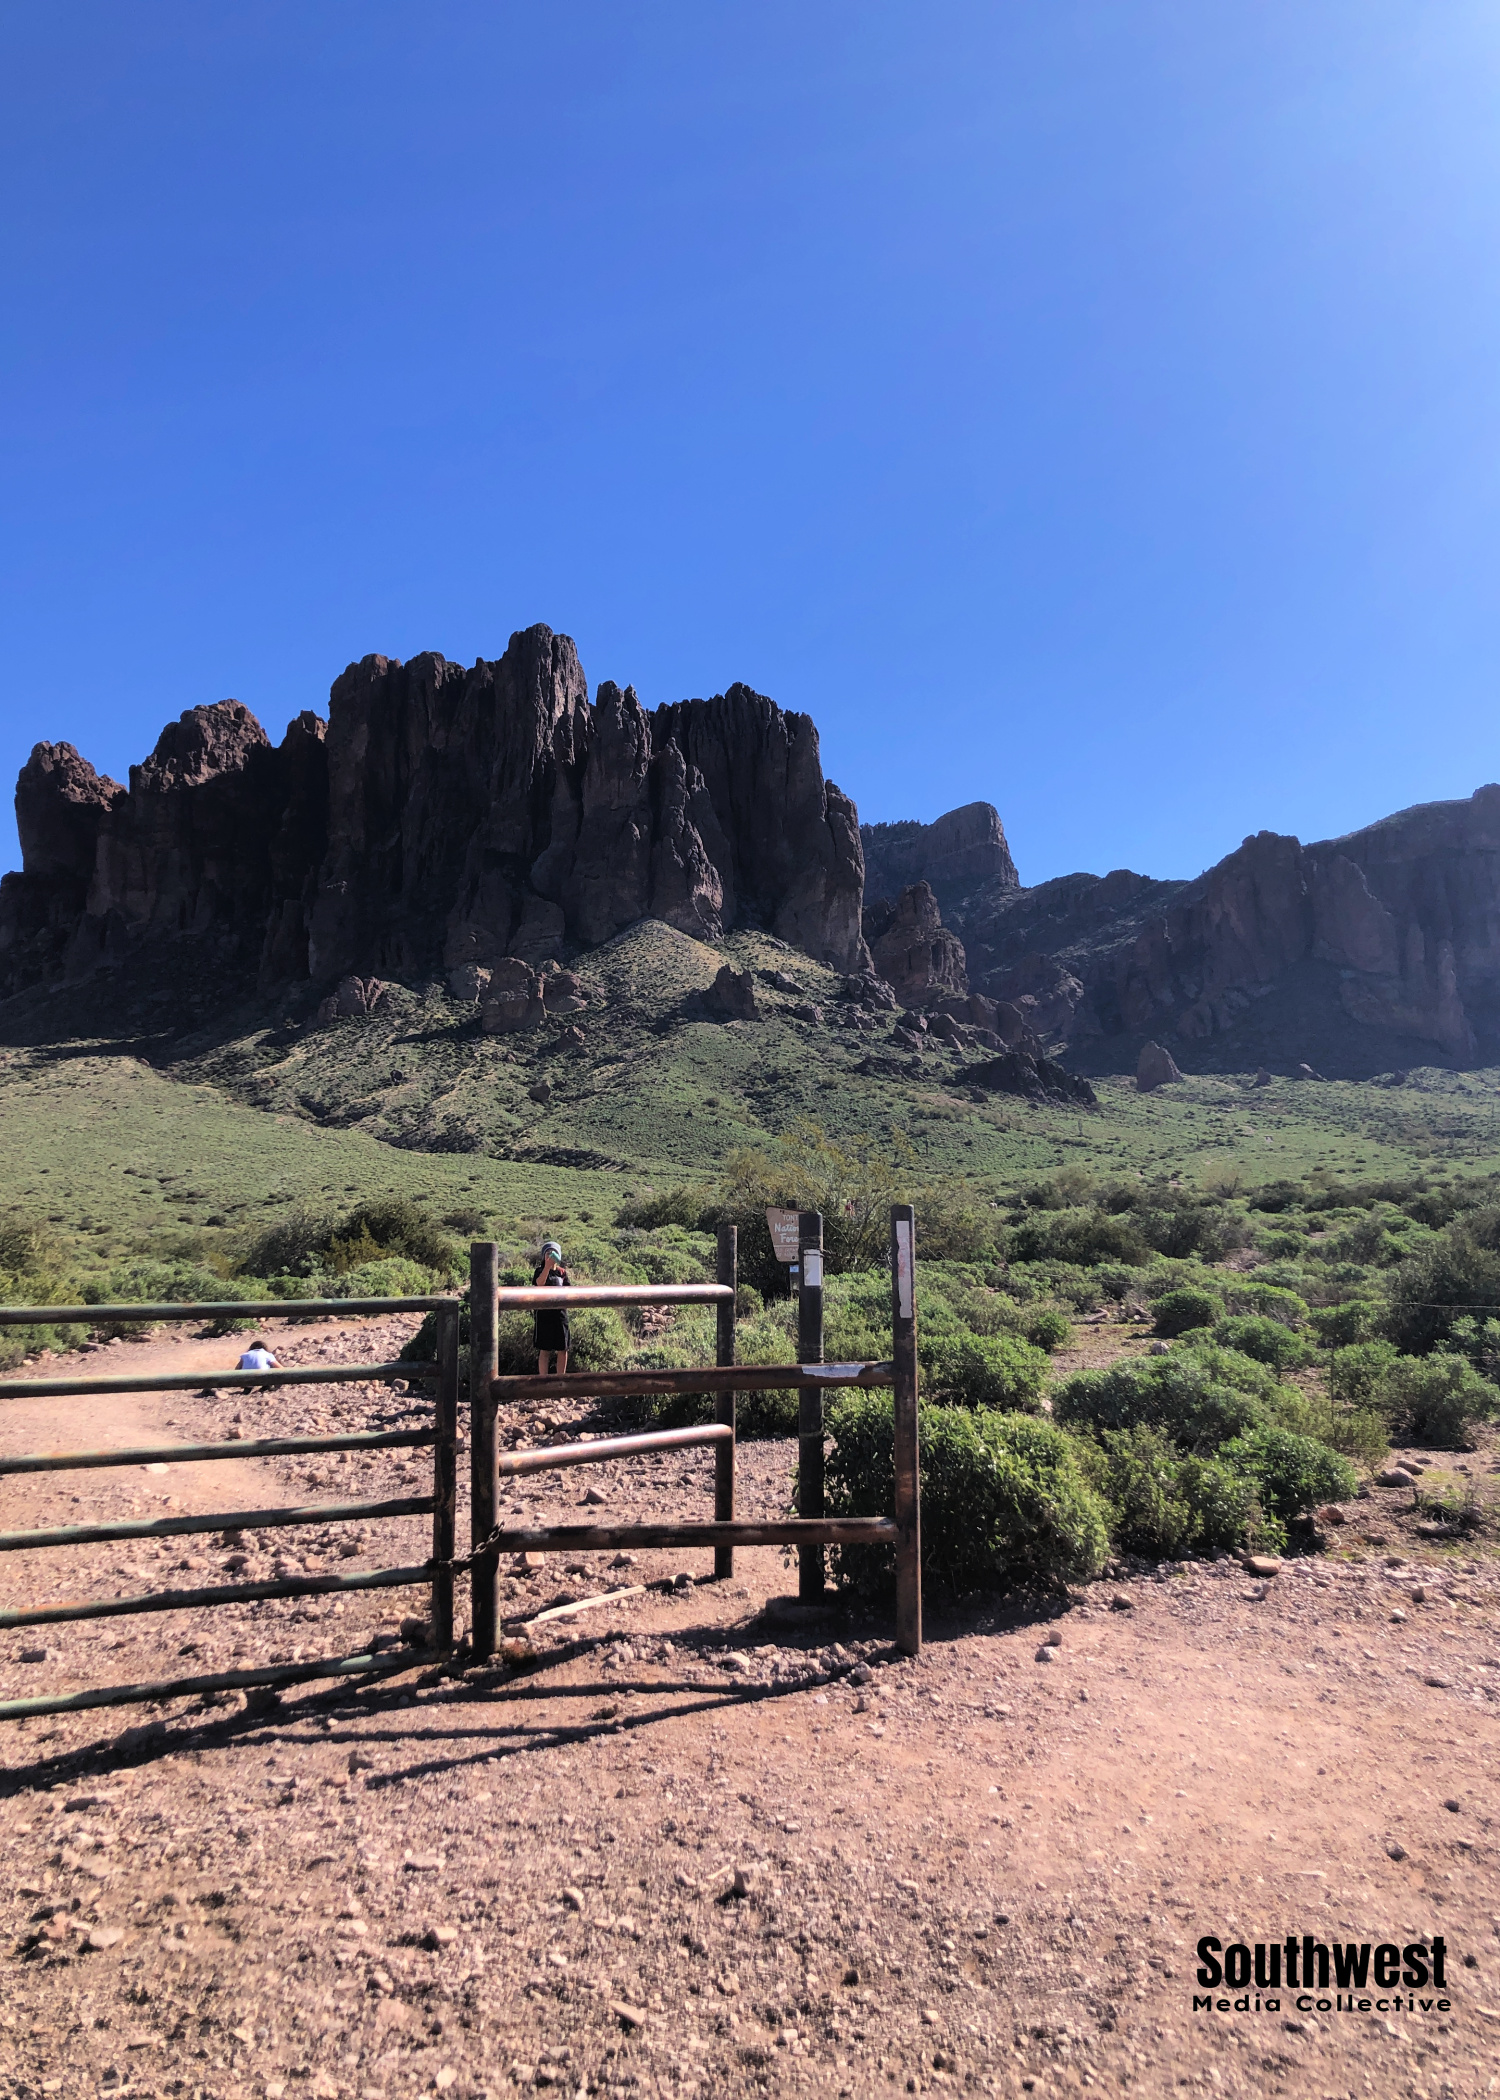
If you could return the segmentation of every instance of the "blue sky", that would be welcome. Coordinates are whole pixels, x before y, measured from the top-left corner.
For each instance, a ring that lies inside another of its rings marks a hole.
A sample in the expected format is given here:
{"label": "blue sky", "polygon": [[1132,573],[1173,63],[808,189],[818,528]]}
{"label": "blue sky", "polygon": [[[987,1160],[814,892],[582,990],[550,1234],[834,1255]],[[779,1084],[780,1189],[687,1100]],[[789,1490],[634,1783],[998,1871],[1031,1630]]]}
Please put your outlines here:
{"label": "blue sky", "polygon": [[0,14],[0,662],[0,772],[10,779],[36,739],[69,740],[119,778],[182,708],[235,694],[276,734],[362,653],[498,655],[512,629],[540,620],[576,636],[590,680],[634,681],[647,705],[746,681],[818,720],[826,767],[871,819],[925,816],[982,796],[999,806],[1026,882],[1083,867],[1191,875],[1262,826],[1316,838],[1495,778],[1500,647],[1500,14],[1472,0],[933,0],[533,6],[12,1]]}

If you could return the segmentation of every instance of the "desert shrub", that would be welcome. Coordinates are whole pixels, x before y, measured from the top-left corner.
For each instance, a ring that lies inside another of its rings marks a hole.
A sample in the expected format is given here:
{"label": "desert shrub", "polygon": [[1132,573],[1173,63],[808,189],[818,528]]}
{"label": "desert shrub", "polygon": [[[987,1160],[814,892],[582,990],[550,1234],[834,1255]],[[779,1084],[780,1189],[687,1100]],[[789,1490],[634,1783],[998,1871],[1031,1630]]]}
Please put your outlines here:
{"label": "desert shrub", "polygon": [[1382,1325],[1386,1334],[1403,1354],[1424,1355],[1450,1342],[1454,1321],[1466,1314],[1486,1314],[1500,1302],[1500,1254],[1492,1244],[1494,1212],[1478,1212],[1455,1223],[1398,1265],[1391,1279],[1389,1301]]}
{"label": "desert shrub", "polygon": [[1231,1551],[1245,1544],[1256,1528],[1261,1513],[1253,1484],[1218,1461],[1183,1454],[1159,1429],[1140,1424],[1133,1429],[1105,1432],[1096,1442],[1080,1439],[1080,1459],[1085,1476],[1109,1507],[1111,1540],[1117,1549],[1152,1559]]}
{"label": "desert shrub", "polygon": [[1276,1320],[1258,1315],[1232,1315],[1217,1322],[1213,1329],[1213,1338],[1216,1343],[1280,1370],[1300,1367],[1310,1361],[1314,1351],[1300,1337]]}
{"label": "desert shrub", "polygon": [[1222,1463],[1254,1484],[1263,1511],[1283,1522],[1322,1503],[1348,1499],[1357,1492],[1357,1475],[1347,1460],[1318,1441],[1272,1425],[1263,1425],[1228,1443],[1219,1454]]}
{"label": "desert shrub", "polygon": [[704,1190],[683,1183],[667,1190],[646,1192],[626,1200],[616,1212],[616,1224],[652,1231],[673,1224],[694,1230],[710,1203]]}
{"label": "desert shrub", "polygon": [[[226,1279],[197,1263],[139,1261],[111,1270],[104,1288],[108,1295],[94,1301],[122,1304],[192,1304],[248,1300],[261,1294],[241,1279]],[[220,1335],[244,1331],[252,1322],[227,1316],[217,1317],[209,1331]],[[105,1322],[97,1330],[111,1335],[138,1334],[147,1331],[147,1323]]]}
{"label": "desert shrub", "polygon": [[1130,1216],[1116,1216],[1098,1209],[1055,1212],[1041,1211],[1027,1216],[1011,1230],[1010,1253],[1013,1262],[1058,1261],[1087,1269],[1103,1262],[1139,1264],[1147,1257],[1148,1245]]}
{"label": "desert shrub", "polygon": [[486,1214],[471,1206],[461,1206],[443,1214],[442,1223],[471,1242],[482,1239],[487,1234],[489,1221]]}
{"label": "desert shrub", "polygon": [[[1051,1425],[1030,1416],[928,1406],[920,1411],[923,1567],[956,1590],[1051,1585],[1091,1579],[1101,1571],[1109,1547],[1105,1508],[1083,1479],[1071,1441]],[[834,1514],[892,1514],[894,1506],[893,1409],[889,1394],[848,1391],[828,1411],[830,1447],[825,1474],[829,1510]],[[893,1560],[887,1548],[839,1549],[835,1556],[839,1579],[861,1590],[885,1586]]]}
{"label": "desert shrub", "polygon": [[1463,1355],[1481,1375],[1493,1383],[1500,1375],[1500,1321],[1493,1317],[1481,1321],[1476,1316],[1464,1315],[1453,1319],[1447,1344],[1450,1352]]}
{"label": "desert shrub", "polygon": [[1302,1234],[1291,1230],[1282,1229],[1263,1233],[1260,1237],[1259,1246],[1271,1257],[1298,1258],[1306,1251]]}
{"label": "desert shrub", "polygon": [[1272,1414],[1275,1424],[1298,1435],[1313,1438],[1372,1472],[1388,1454],[1389,1438],[1385,1417],[1376,1407],[1345,1404],[1322,1392],[1306,1392],[1294,1387],[1283,1387]]}
{"label": "desert shrub", "polygon": [[241,1268],[258,1276],[306,1273],[331,1242],[339,1227],[332,1213],[301,1205],[253,1234],[240,1246]]}
{"label": "desert shrub", "polygon": [[1436,1351],[1426,1359],[1399,1357],[1386,1368],[1374,1396],[1388,1423],[1393,1441],[1437,1448],[1466,1448],[1474,1422],[1493,1417],[1500,1405],[1500,1394],[1462,1356]]}
{"label": "desert shrub", "polygon": [[1328,1377],[1330,1394],[1336,1400],[1352,1407],[1372,1404],[1398,1354],[1393,1344],[1380,1340],[1367,1340],[1353,1343],[1335,1350],[1329,1361]]}
{"label": "desert shrub", "polygon": [[364,1202],[339,1220],[325,1211],[302,1207],[253,1235],[240,1247],[240,1267],[256,1275],[324,1273],[336,1277],[388,1257],[400,1257],[443,1279],[459,1276],[462,1258],[458,1245],[422,1207],[402,1196]]}
{"label": "desert shrub", "polygon": [[1325,1348],[1336,1349],[1363,1342],[1369,1338],[1378,1309],[1373,1301],[1361,1298],[1351,1298],[1340,1303],[1311,1310],[1309,1314],[1309,1324],[1318,1343]]}
{"label": "desert shrub", "polygon": [[1156,1301],[1154,1311],[1154,1331],[1159,1337],[1174,1338],[1193,1329],[1210,1327],[1224,1315],[1223,1300],[1205,1288],[1189,1287],[1170,1291]]}
{"label": "desert shrub", "polygon": [[1226,1206],[1184,1199],[1135,1213],[1135,1226],[1147,1245],[1165,1257],[1180,1259],[1196,1256],[1205,1261],[1219,1261],[1231,1250],[1250,1243],[1255,1235],[1248,1221],[1238,1212]]}
{"label": "desert shrub", "polygon": [[333,1274],[325,1273],[313,1279],[317,1295],[341,1299],[424,1296],[432,1292],[433,1280],[427,1267],[402,1256],[378,1256]]}
{"label": "desert shrub", "polygon": [[1025,1315],[1021,1323],[1023,1335],[1033,1346],[1049,1353],[1069,1345],[1073,1339],[1073,1328],[1065,1315],[1055,1307],[1043,1306]]}
{"label": "desert shrub", "polygon": [[339,1238],[367,1238],[375,1243],[382,1255],[401,1256],[432,1273],[446,1275],[455,1270],[460,1253],[454,1241],[421,1206],[404,1197],[392,1197],[361,1204],[345,1218]]}
{"label": "desert shrub", "polygon": [[657,1284],[668,1284],[713,1281],[713,1271],[685,1247],[654,1247],[636,1246],[632,1251],[633,1263],[643,1270],[648,1281]]}
{"label": "desert shrub", "polygon": [[48,1222],[24,1215],[15,1215],[0,1221],[0,1273],[17,1278],[34,1277],[59,1260],[61,1248]]}
{"label": "desert shrub", "polygon": [[[89,1328],[83,1324],[40,1324],[0,1328],[0,1372],[14,1369],[31,1356],[46,1350],[62,1352],[74,1349],[87,1339]],[[97,1297],[90,1301],[88,1289],[63,1277],[0,1272],[0,1302],[38,1306],[63,1306],[102,1301]]]}
{"label": "desert shrub", "polygon": [[1257,1279],[1244,1281],[1236,1280],[1226,1293],[1233,1314],[1275,1321],[1289,1329],[1300,1328],[1307,1320],[1310,1311],[1306,1300],[1295,1290]]}
{"label": "desert shrub", "polygon": [[984,1337],[967,1334],[953,1339],[923,1340],[920,1353],[927,1386],[934,1398],[957,1405],[1037,1413],[1048,1367],[1045,1352],[1014,1336]]}
{"label": "desert shrub", "polygon": [[1161,1429],[1183,1448],[1209,1454],[1231,1439],[1266,1419],[1266,1402],[1214,1379],[1209,1367],[1193,1352],[1174,1352],[1169,1356],[1141,1361],[1125,1361],[1077,1374],[1053,1390],[1053,1418],[1062,1425],[1101,1431],[1127,1429],[1143,1424]]}

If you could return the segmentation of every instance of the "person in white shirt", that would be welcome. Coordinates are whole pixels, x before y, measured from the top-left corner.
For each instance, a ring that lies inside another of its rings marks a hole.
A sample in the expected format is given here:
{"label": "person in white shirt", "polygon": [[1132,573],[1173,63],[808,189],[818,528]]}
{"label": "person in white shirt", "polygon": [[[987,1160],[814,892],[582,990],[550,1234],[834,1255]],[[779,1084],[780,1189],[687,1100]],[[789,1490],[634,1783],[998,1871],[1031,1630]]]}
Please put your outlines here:
{"label": "person in white shirt", "polygon": [[[242,1371],[262,1371],[279,1369],[279,1365],[275,1356],[267,1347],[262,1338],[257,1338],[239,1358],[237,1368]],[[267,1385],[254,1390],[271,1391],[271,1387]]]}

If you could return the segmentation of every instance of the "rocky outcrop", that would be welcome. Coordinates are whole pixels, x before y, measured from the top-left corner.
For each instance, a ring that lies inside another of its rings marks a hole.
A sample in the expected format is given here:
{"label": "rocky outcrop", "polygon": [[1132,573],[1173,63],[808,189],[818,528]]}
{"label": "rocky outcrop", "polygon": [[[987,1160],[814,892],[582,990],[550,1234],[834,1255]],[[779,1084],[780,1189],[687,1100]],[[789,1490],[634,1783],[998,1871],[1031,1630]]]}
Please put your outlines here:
{"label": "rocky outcrop", "polygon": [[1016,890],[1020,883],[997,810],[989,803],[977,802],[946,813],[929,825],[910,821],[861,826],[866,872],[866,893],[871,899],[894,898],[915,883],[926,881],[942,908],[992,886],[1002,890]]}
{"label": "rocky outcrop", "polygon": [[921,1007],[948,994],[967,994],[968,982],[963,943],[943,924],[936,897],[925,880],[905,889],[894,903],[883,900],[868,908],[863,921],[875,970],[891,986],[898,999],[907,1006]]}
{"label": "rocky outcrop", "polygon": [[703,1003],[709,1013],[720,1020],[758,1020],[760,1016],[753,975],[750,971],[738,972],[726,964],[719,971],[712,985],[703,995]]}
{"label": "rocky outcrop", "polygon": [[263,987],[295,981],[446,976],[463,997],[504,1005],[482,973],[519,959],[531,968],[601,942],[647,916],[709,941],[736,927],[759,927],[844,972],[869,968],[860,923],[864,871],[856,810],[822,772],[814,723],[743,687],[646,712],[632,689],[603,685],[592,704],[572,641],[538,626],[513,636],[503,657],[465,669],[431,653],[406,662],[370,655],[334,681],[328,723],[303,713],[277,748],[239,701],[192,709],[168,729],[125,789],[102,779],[68,746],[38,745],[17,787],[25,869],[0,885],[0,991],[125,960],[138,941],[191,934],[251,968]]}
{"label": "rocky outcrop", "polygon": [[1085,1107],[1097,1106],[1097,1096],[1088,1081],[1051,1059],[1022,1050],[1012,1050],[981,1064],[967,1065],[961,1076],[964,1083],[992,1091],[1011,1093],[1037,1101]]}
{"label": "rocky outcrop", "polygon": [[[963,942],[970,986],[1017,1007],[1049,1047],[1069,1046],[1093,1068],[1131,1070],[1143,1040],[1155,1040],[1185,1068],[1295,1069],[1310,1057],[1324,1070],[1357,1073],[1430,1061],[1462,1066],[1500,1060],[1500,787],[1486,786],[1468,800],[1417,806],[1343,838],[1304,845],[1294,838],[1262,831],[1192,882],[1159,882],[1129,871],[1068,876],[1028,889],[991,877],[963,895],[941,897],[942,919]],[[882,832],[908,834],[939,828],[891,826]]]}
{"label": "rocky outcrop", "polygon": [[1181,1080],[1182,1074],[1169,1052],[1158,1043],[1150,1041],[1142,1046],[1137,1063],[1136,1078],[1137,1090],[1142,1093],[1153,1091],[1162,1086]]}

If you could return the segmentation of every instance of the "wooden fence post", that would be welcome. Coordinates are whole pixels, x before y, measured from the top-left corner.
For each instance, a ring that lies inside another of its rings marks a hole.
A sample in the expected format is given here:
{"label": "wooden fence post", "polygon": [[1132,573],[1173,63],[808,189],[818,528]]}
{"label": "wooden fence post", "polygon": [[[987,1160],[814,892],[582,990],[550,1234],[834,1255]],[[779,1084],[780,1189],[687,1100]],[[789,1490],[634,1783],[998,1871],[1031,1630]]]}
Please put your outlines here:
{"label": "wooden fence post", "polygon": [[[492,1529],[496,1521],[498,1488],[495,1405],[490,1387],[498,1371],[497,1302],[499,1251],[496,1243],[471,1244],[470,1274],[471,1548]],[[497,1651],[499,1623],[498,1552],[493,1552],[474,1565],[471,1577],[471,1650],[476,1660],[487,1660]]]}
{"label": "wooden fence post", "polygon": [[451,1564],[455,1547],[460,1307],[456,1302],[451,1311],[437,1315],[438,1377],[435,1399],[434,1492],[432,1537],[434,1566],[430,1611],[432,1648],[446,1654],[452,1651],[454,1636],[454,1574]]}
{"label": "wooden fence post", "polygon": [[920,1509],[920,1467],[918,1433],[918,1386],[914,1208],[908,1205],[893,1206],[890,1241],[894,1383],[893,1401],[896,1543],[897,1644],[904,1653],[915,1656],[920,1652],[922,1632]]}
{"label": "wooden fence post", "polygon": [[[823,1218],[819,1212],[800,1212],[799,1229],[798,1360],[802,1364],[821,1363],[824,1357],[823,1320]],[[799,1397],[799,1455],[798,1514],[806,1519],[825,1515],[823,1393],[818,1385],[803,1387]],[[799,1547],[799,1597],[806,1602],[822,1599],[825,1589],[825,1550],[820,1544]]]}
{"label": "wooden fence post", "polygon": [[[736,1513],[736,1445],[732,1434],[731,1440],[717,1446],[715,1456],[715,1521],[731,1521]],[[716,1282],[737,1291],[737,1227],[732,1224],[720,1224],[717,1236]],[[732,1300],[720,1303],[716,1310],[716,1365],[734,1366],[736,1346],[736,1303]],[[731,1388],[717,1396],[716,1420],[737,1432],[737,1396]],[[716,1547],[714,1559],[715,1579],[727,1579],[733,1575],[734,1555],[733,1547]]]}

